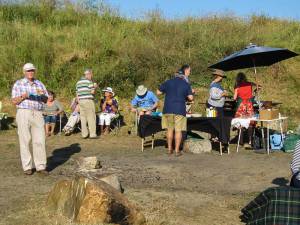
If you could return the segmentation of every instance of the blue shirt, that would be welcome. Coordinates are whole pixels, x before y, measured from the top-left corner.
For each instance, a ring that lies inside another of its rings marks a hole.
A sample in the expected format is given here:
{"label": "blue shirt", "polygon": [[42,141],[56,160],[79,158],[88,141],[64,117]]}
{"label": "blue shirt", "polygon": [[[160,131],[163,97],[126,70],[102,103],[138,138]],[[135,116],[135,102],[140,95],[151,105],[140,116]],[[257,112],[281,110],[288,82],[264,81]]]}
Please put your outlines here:
{"label": "blue shirt", "polygon": [[137,94],[131,102],[131,105],[135,107],[148,109],[152,108],[154,104],[158,102],[158,99],[154,93],[150,91],[146,91],[148,92],[143,96],[138,96]]}
{"label": "blue shirt", "polygon": [[163,83],[159,88],[161,92],[165,93],[165,99],[164,103],[163,114],[174,114],[186,116],[186,99],[188,95],[192,95],[192,90],[190,84],[186,82],[186,80],[179,77],[175,77],[175,78],[169,80]]}

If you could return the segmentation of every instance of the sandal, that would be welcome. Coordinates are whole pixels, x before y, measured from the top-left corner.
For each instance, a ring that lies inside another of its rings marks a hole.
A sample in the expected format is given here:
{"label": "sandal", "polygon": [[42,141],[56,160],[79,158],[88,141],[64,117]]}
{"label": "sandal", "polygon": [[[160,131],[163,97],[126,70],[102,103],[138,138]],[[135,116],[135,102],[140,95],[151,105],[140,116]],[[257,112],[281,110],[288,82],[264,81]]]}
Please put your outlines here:
{"label": "sandal", "polygon": [[179,157],[183,155],[181,152],[176,152],[175,155],[175,157]]}

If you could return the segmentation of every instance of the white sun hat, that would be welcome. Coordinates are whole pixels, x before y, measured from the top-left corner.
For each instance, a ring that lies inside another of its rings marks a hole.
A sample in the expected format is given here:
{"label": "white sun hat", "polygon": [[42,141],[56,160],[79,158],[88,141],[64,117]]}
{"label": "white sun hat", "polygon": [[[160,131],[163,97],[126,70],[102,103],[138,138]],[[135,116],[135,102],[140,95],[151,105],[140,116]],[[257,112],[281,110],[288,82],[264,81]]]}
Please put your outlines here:
{"label": "white sun hat", "polygon": [[101,91],[104,92],[108,92],[113,94],[114,95],[113,89],[110,87],[107,87]]}

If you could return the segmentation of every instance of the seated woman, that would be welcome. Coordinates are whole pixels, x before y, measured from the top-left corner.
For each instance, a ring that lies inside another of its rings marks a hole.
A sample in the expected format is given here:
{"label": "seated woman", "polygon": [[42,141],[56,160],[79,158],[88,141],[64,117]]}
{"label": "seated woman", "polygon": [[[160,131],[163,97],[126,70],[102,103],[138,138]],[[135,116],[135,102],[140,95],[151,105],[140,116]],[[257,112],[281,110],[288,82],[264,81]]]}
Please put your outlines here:
{"label": "seated woman", "polygon": [[138,87],[136,91],[136,95],[132,101],[131,102],[131,111],[133,112],[137,112],[139,116],[144,115],[151,115],[151,114],[158,106],[158,99],[155,94],[151,91],[150,91],[143,85],[138,86]]}
{"label": "seated woman", "polygon": [[59,101],[58,102],[55,98],[55,93],[51,91],[48,91],[48,99],[46,103],[45,102],[44,110],[43,115],[44,113],[45,126],[46,136],[49,136],[54,134],[55,125],[57,120],[57,116],[58,116],[63,112],[63,108]]}
{"label": "seated woman", "polygon": [[[234,93],[234,100],[236,100],[237,104],[237,109],[235,114],[235,118],[240,117],[249,118],[254,116],[254,112],[253,103],[254,99],[253,94],[253,86],[256,86],[261,87],[261,86],[251,82],[248,82],[245,74],[243,73],[238,73],[236,79],[236,81]],[[256,124],[250,124],[249,128],[248,129],[248,144],[245,145],[246,149],[251,147],[253,131],[253,126]],[[242,146],[244,143],[244,137],[243,139],[244,134],[243,130],[242,130],[240,142]]]}
{"label": "seated woman", "polygon": [[223,71],[221,70],[216,69],[212,73],[214,77],[212,82],[210,85],[209,94],[209,98],[207,103],[207,107],[209,108],[212,107],[216,109],[218,118],[219,117],[223,117],[224,116],[224,112],[223,107],[225,102],[225,98],[228,94],[227,93],[221,85],[223,78],[226,78]]}
{"label": "seated woman", "polygon": [[70,135],[73,131],[75,127],[76,124],[79,123],[80,119],[80,111],[78,98],[76,97],[77,98],[73,98],[70,108],[71,108],[72,112],[69,117],[67,123],[63,129],[63,131],[65,134],[66,135]]}
{"label": "seated woman", "polygon": [[[99,116],[99,123],[101,130],[101,134],[108,134],[110,130],[109,128],[111,123],[112,118],[114,118],[115,117],[118,110],[118,104],[117,100],[112,97],[114,97],[114,93],[112,89],[113,88],[107,87],[106,89],[102,90],[104,93],[104,98],[102,99],[100,104],[101,112]],[[105,130],[104,128],[105,125]]]}
{"label": "seated woman", "polygon": [[292,176],[290,184],[291,188],[292,187],[300,188],[300,142],[299,140],[296,144],[295,149],[293,153],[293,159],[292,157],[291,168]]}

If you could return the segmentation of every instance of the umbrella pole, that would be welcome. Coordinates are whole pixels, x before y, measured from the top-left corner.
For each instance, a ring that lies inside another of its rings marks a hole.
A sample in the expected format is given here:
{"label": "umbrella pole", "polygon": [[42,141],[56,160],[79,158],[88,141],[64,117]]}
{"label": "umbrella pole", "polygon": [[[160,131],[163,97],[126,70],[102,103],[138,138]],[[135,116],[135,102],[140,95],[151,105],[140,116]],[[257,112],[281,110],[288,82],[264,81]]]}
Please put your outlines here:
{"label": "umbrella pole", "polygon": [[261,109],[259,95],[259,90],[258,86],[257,73],[255,62],[255,60],[256,59],[252,58],[254,69],[255,75],[256,89],[257,100],[259,107],[259,111]]}

